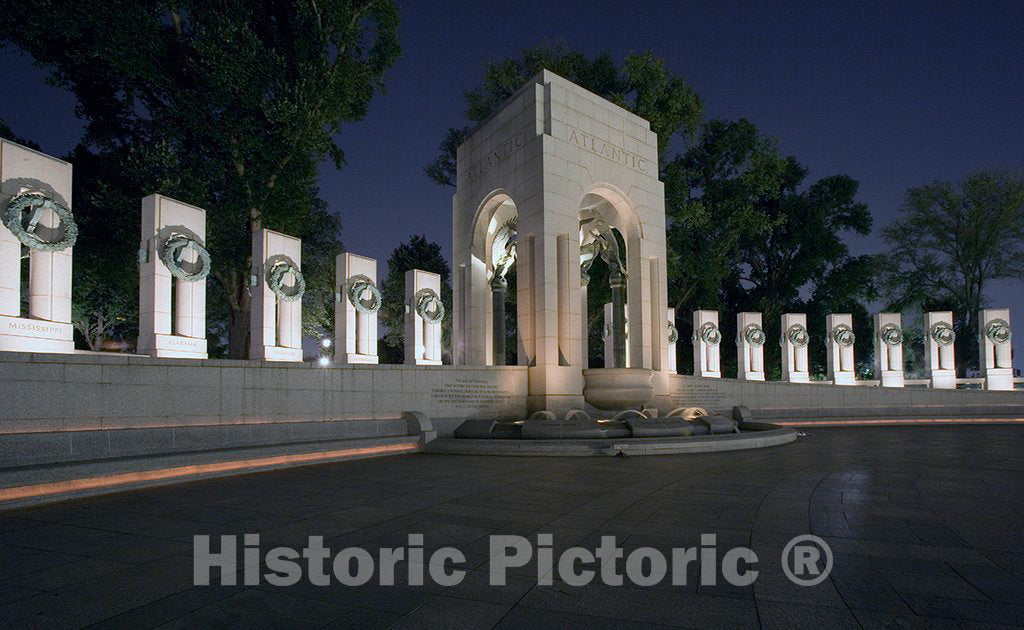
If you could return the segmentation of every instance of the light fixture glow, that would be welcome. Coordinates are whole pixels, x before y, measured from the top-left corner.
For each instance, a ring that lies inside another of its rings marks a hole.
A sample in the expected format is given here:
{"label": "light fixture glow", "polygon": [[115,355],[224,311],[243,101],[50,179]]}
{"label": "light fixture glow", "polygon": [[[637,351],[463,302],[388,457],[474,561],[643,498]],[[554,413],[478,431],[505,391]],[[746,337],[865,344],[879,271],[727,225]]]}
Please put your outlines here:
{"label": "light fixture glow", "polygon": [[321,346],[326,349],[326,348],[330,348],[332,344],[332,340],[329,338],[323,338],[321,341]]}
{"label": "light fixture glow", "polygon": [[327,356],[323,356],[319,358],[318,362],[320,366],[325,367],[329,366],[330,364],[330,360]]}

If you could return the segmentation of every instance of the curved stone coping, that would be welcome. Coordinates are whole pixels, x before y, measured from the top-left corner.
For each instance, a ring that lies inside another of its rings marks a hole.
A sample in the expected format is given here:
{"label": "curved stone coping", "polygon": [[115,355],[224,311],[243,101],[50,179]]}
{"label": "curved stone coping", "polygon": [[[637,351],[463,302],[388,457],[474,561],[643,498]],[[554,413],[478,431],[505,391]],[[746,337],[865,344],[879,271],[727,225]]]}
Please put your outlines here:
{"label": "curved stone coping", "polygon": [[352,459],[419,452],[422,448],[419,435],[389,436],[178,453],[81,462],[70,462],[58,465],[0,469],[0,510],[26,505],[59,501],[73,498],[229,475],[244,474],[287,467],[327,463]]}
{"label": "curved stone coping", "polygon": [[745,423],[743,433],[684,437],[661,438],[581,439],[552,440],[544,439],[460,439],[448,438],[433,440],[426,447],[427,453],[481,455],[534,456],[610,456],[621,452],[627,455],[660,455],[738,450],[775,446],[789,443],[797,439],[797,432],[793,429],[765,423]]}

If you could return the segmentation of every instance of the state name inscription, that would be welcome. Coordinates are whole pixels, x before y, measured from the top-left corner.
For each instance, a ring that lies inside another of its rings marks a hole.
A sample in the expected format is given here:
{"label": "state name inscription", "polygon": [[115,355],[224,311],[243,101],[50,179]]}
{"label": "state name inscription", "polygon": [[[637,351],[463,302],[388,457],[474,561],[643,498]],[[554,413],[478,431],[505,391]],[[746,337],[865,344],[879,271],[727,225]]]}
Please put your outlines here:
{"label": "state name inscription", "polygon": [[432,403],[458,409],[493,410],[498,409],[512,402],[513,395],[501,390],[495,383],[481,379],[465,378],[460,378],[431,389],[431,397]]}

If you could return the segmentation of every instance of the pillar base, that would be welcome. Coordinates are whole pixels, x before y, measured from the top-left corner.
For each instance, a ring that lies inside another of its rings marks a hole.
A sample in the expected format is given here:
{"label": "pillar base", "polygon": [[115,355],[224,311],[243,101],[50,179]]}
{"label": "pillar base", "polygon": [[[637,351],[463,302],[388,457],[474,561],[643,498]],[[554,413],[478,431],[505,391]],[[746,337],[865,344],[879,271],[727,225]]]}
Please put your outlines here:
{"label": "pillar base", "polygon": [[994,368],[985,370],[985,388],[988,390],[1014,390],[1013,377],[1013,372],[1012,368]]}
{"label": "pillar base", "polygon": [[956,375],[955,370],[931,370],[931,387],[934,389],[956,389]]}
{"label": "pillar base", "polygon": [[880,377],[881,387],[894,387],[899,388],[904,387],[904,375],[903,371],[882,371]]}
{"label": "pillar base", "polygon": [[301,348],[292,348],[276,346],[262,346],[262,350],[257,349],[251,359],[270,361],[295,362],[301,362],[303,359],[303,352]]}
{"label": "pillar base", "polygon": [[54,322],[45,320],[4,316],[0,316],[0,351],[54,353],[74,353],[73,327],[70,323]]}
{"label": "pillar base", "polygon": [[706,371],[698,373],[695,372],[694,376],[705,378],[721,378],[721,371]]}
{"label": "pillar base", "polygon": [[833,383],[836,385],[840,385],[849,386],[856,385],[856,375],[852,372],[838,372],[833,375]]}
{"label": "pillar base", "polygon": [[379,356],[353,353],[342,353],[337,356],[337,362],[343,364],[378,364],[379,360]]}
{"label": "pillar base", "polygon": [[564,413],[572,409],[584,409],[582,368],[575,366],[535,366],[528,368],[528,394],[527,401],[528,413],[543,410],[551,411],[559,418],[563,417]]}
{"label": "pillar base", "polygon": [[159,358],[174,358],[207,359],[207,340],[203,338],[195,338],[176,335],[156,334],[152,339],[144,340],[140,339],[138,351],[141,354]]}
{"label": "pillar base", "polygon": [[762,382],[766,380],[764,372],[754,372],[742,375],[741,375],[738,380],[751,381],[762,381]]}
{"label": "pillar base", "polygon": [[793,383],[810,383],[809,373],[805,372],[795,372],[787,375],[783,374],[783,381]]}
{"label": "pillar base", "polygon": [[421,359],[415,359],[410,363],[406,364],[417,365],[433,366],[442,365],[442,360],[436,359],[437,360],[425,359],[419,358]]}

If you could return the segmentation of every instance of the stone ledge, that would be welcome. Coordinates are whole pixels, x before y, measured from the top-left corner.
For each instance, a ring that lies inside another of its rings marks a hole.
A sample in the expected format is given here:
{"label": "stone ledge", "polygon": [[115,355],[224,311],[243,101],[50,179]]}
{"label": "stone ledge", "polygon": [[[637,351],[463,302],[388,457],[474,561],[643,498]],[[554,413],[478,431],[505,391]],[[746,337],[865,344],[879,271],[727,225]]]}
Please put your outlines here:
{"label": "stone ledge", "polygon": [[769,447],[793,442],[797,437],[797,432],[793,429],[760,423],[748,423],[756,430],[738,434],[732,434],[670,438],[574,439],[560,440],[529,439],[521,440],[499,439],[459,439],[447,438],[435,440],[426,446],[427,453],[523,456],[607,456],[621,452],[627,455],[660,455],[725,451]]}
{"label": "stone ledge", "polygon": [[407,435],[406,420],[396,418],[387,420],[285,422],[267,423],[246,423],[68,431],[13,433],[0,435],[0,461],[4,462],[0,475],[8,467],[43,465],[129,457],[162,455],[226,449],[295,444],[318,441]]}
{"label": "stone ledge", "polygon": [[388,436],[378,437],[216,450],[58,464],[46,466],[27,466],[0,470],[0,510],[25,505],[67,500],[73,498],[193,480],[353,459],[416,452],[420,451],[419,436]]}

